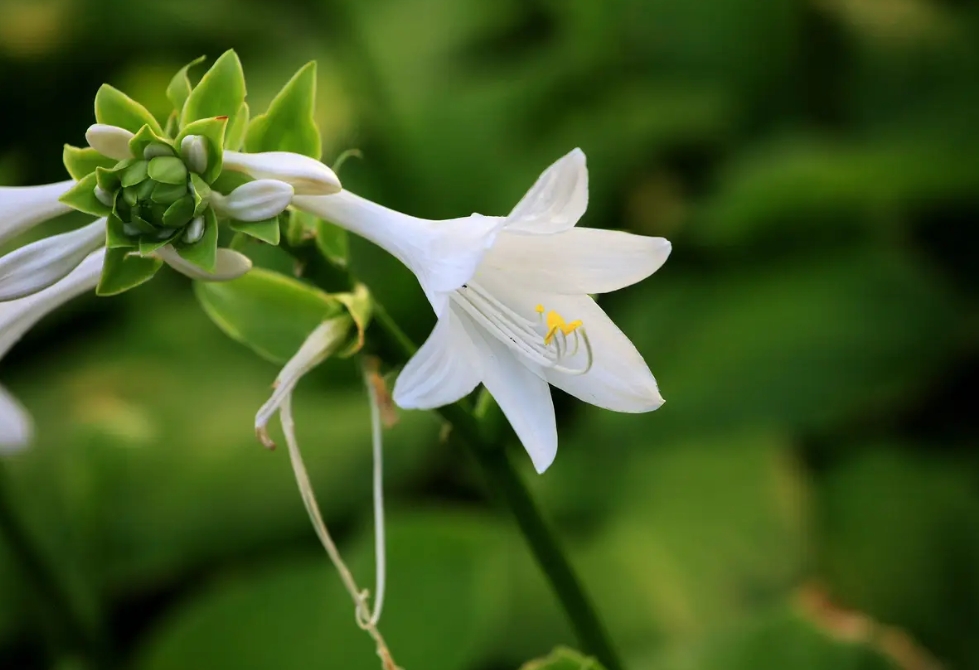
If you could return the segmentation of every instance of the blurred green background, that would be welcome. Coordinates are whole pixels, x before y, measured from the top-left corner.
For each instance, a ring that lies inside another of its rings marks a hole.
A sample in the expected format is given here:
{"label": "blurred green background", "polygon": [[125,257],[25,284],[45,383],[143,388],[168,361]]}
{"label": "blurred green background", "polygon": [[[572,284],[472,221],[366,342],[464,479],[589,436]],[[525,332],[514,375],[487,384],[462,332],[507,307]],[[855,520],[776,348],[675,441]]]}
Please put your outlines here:
{"label": "blurred green background", "polygon": [[[979,668],[979,469],[972,392],[979,381],[975,260],[979,206],[979,6],[949,0],[0,0],[0,184],[61,181],[61,143],[82,144],[97,86],[107,80],[164,116],[167,80],[186,61],[234,47],[244,61],[253,111],[260,111],[292,73],[310,58],[319,60],[318,112],[327,163],[350,147],[365,154],[342,168],[345,188],[426,218],[506,213],[547,165],[577,145],[589,156],[592,203],[582,224],[670,237],[674,255],[652,279],[601,300],[649,362],[668,404],[651,415],[615,415],[556,394],[561,434],[560,457],[542,478],[515,452],[542,504],[561,531],[630,668],[641,670]],[[17,512],[121,667],[141,669],[377,668],[370,640],[354,626],[352,606],[310,531],[284,452],[266,453],[255,441],[251,422],[278,370],[223,336],[199,310],[186,281],[170,273],[116,300],[79,300],[41,324],[0,365],[2,380],[31,408],[40,429],[35,449],[0,463]],[[409,670],[505,669],[575,640],[510,520],[492,505],[470,457],[441,445],[434,416],[406,412],[387,436],[391,584],[382,626],[397,660]],[[368,408],[352,364],[330,363],[300,387],[296,408],[301,440],[327,517],[363,585],[372,581]],[[55,651],[60,632],[0,540],[0,668],[94,668]],[[352,266],[420,343],[434,321],[409,273],[369,244],[355,240]]]}

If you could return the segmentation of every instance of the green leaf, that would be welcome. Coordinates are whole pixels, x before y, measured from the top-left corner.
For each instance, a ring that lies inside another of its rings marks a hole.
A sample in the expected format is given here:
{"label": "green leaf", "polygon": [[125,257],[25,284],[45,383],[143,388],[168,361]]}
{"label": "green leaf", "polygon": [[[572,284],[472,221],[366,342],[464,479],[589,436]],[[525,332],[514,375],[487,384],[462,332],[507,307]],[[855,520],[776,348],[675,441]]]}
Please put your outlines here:
{"label": "green leaf", "polygon": [[60,202],[78,211],[98,217],[108,216],[111,212],[112,208],[102,203],[95,195],[95,188],[98,184],[97,173],[91,173],[77,182],[75,186],[59,198]]}
{"label": "green leaf", "polygon": [[[143,126],[134,136],[132,140],[130,140],[129,147],[132,154],[137,160],[149,160],[158,156],[173,156],[177,154],[170,141],[164,136],[156,133],[148,126]],[[153,148],[147,156],[147,149],[152,146]]]}
{"label": "green leaf", "polygon": [[113,168],[105,168],[97,167],[95,172],[98,185],[106,192],[112,194],[121,187],[121,174],[130,166],[135,162],[132,158],[118,163]]}
{"label": "green leaf", "polygon": [[229,225],[232,230],[243,233],[272,245],[278,245],[280,241],[280,229],[278,217],[256,222],[244,222],[235,220],[231,220]]}
{"label": "green leaf", "polygon": [[205,138],[207,160],[205,169],[201,175],[205,182],[211,183],[221,174],[223,167],[223,150],[228,120],[224,118],[215,117],[196,120],[186,125],[176,139],[176,146],[180,148],[184,138],[195,135]]}
{"label": "green leaf", "polygon": [[127,291],[151,279],[162,266],[162,260],[142,257],[128,249],[118,248],[111,248],[106,251],[102,275],[95,293],[101,296],[111,296]]}
{"label": "green leaf", "polygon": [[194,197],[188,194],[171,204],[163,215],[162,225],[168,228],[181,228],[189,223],[194,216],[195,204]]}
{"label": "green leaf", "polygon": [[152,159],[148,165],[148,175],[155,181],[170,184],[179,184],[186,183],[188,172],[186,166],[180,158],[174,156],[172,157],[163,156]]}
{"label": "green leaf", "polygon": [[124,232],[123,223],[115,214],[110,214],[107,219],[107,226],[106,245],[108,249],[135,249],[138,243]]}
{"label": "green leaf", "polygon": [[353,355],[362,349],[365,339],[365,332],[373,315],[374,305],[372,296],[365,285],[358,283],[352,292],[334,294],[333,297],[342,303],[352,318],[357,328],[357,338],[344,349],[338,353],[338,357],[345,358]]}
{"label": "green leaf", "polygon": [[175,230],[165,237],[154,239],[150,237],[142,237],[139,241],[138,245],[139,253],[144,256],[147,256],[166,245],[174,242],[184,231],[179,230]]}
{"label": "green leaf", "polygon": [[246,95],[244,74],[238,56],[232,49],[222,55],[204,75],[199,83],[191,92],[184,105],[181,117],[181,128],[194,121],[212,117],[227,117],[229,127],[234,127]]}
{"label": "green leaf", "polygon": [[528,662],[522,666],[521,670],[604,670],[604,667],[593,658],[584,656],[578,652],[567,648],[559,647],[547,657]]}
{"label": "green leaf", "polygon": [[212,189],[200,176],[195,173],[191,173],[191,179],[192,193],[195,203],[194,216],[200,216],[208,206],[211,195]]}
{"label": "green leaf", "polygon": [[227,170],[222,172],[218,178],[210,185],[212,190],[225,194],[230,193],[240,186],[253,180],[253,179],[244,173]]}
{"label": "green leaf", "polygon": [[187,100],[191,94],[193,88],[189,79],[188,74],[190,69],[204,62],[206,58],[204,55],[187,64],[177,72],[171,80],[166,90],[167,97],[173,106],[176,114],[179,117]]}
{"label": "green leaf", "polygon": [[218,243],[218,223],[213,210],[209,209],[204,213],[205,225],[203,236],[198,242],[192,244],[180,243],[175,245],[176,250],[182,258],[208,272],[213,272],[215,268]]}
{"label": "green leaf", "polygon": [[308,156],[318,160],[321,156],[322,146],[320,134],[314,118],[316,91],[316,62],[310,62],[298,71],[276,96],[265,113],[255,118],[249,125],[245,143],[247,151],[253,153],[269,151],[288,151]]}
{"label": "green leaf", "polygon": [[329,261],[335,265],[342,268],[347,266],[349,250],[349,241],[347,231],[336,225],[315,217],[315,236],[317,247],[322,255]]}
{"label": "green leaf", "polygon": [[315,229],[317,218],[313,215],[301,211],[296,209],[291,209],[279,214],[283,219],[283,224],[285,227],[285,234],[288,241],[291,246],[299,246],[311,239],[315,237]]}
{"label": "green leaf", "polygon": [[250,109],[246,101],[241,106],[234,120],[234,125],[229,127],[225,142],[225,149],[238,151],[243,145],[249,124]]}
{"label": "green leaf", "polygon": [[63,162],[67,171],[73,179],[80,180],[95,172],[96,168],[100,167],[108,169],[113,167],[117,161],[103,155],[91,148],[79,148],[65,144],[63,151]]}
{"label": "green leaf", "polygon": [[228,336],[248,346],[260,355],[274,362],[283,364],[293,356],[312,331],[326,319],[339,313],[343,308],[338,301],[322,291],[292,278],[260,268],[255,268],[241,278],[229,282],[217,283],[195,282],[195,292],[206,313]]}
{"label": "green leaf", "polygon": [[155,203],[168,205],[187,195],[188,191],[187,182],[180,184],[174,184],[156,183],[150,197]]}
{"label": "green leaf", "polygon": [[[148,174],[148,161],[140,160],[132,164],[121,173],[120,180],[121,186],[125,188],[137,185],[147,180]],[[134,202],[129,204],[136,204]]]}
{"label": "green leaf", "polygon": [[157,135],[162,135],[163,131],[158,122],[147,109],[110,85],[104,83],[97,93],[95,101],[95,115],[98,123],[115,126],[128,130],[133,133],[138,133],[143,126],[148,125]]}

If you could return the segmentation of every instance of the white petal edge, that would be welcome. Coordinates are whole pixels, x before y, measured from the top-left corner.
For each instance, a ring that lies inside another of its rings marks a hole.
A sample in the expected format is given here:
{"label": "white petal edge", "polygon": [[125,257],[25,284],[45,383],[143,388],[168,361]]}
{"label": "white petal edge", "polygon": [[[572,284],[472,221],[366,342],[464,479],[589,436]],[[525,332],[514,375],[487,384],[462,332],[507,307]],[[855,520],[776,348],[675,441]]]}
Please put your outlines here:
{"label": "white petal edge", "polygon": [[103,155],[116,160],[125,160],[133,157],[129,144],[134,137],[134,133],[122,128],[104,124],[93,124],[86,132],[86,139],[90,147]]}
{"label": "white petal edge", "polygon": [[437,315],[441,316],[448,307],[448,293],[460,287],[471,279],[486,252],[492,245],[506,220],[500,217],[485,217],[478,215],[457,219],[434,221],[413,217],[388,209],[345,190],[335,195],[325,196],[297,196],[292,200],[295,207],[315,215],[373,242],[394,256],[411,270],[416,276]]}
{"label": "white petal edge", "polygon": [[664,238],[642,236],[624,232],[587,228],[574,228],[552,235],[512,234],[507,228],[498,237],[493,247],[487,254],[479,270],[504,273],[509,283],[529,288],[533,287],[551,293],[574,294],[592,294],[612,292],[641,281],[657,271],[666,261],[671,251],[671,243]]}
{"label": "white petal edge", "polygon": [[59,202],[58,198],[76,185],[74,179],[40,186],[16,187],[0,187],[0,245],[42,222],[72,211],[70,207]]}
{"label": "white petal edge", "polygon": [[252,267],[251,259],[236,251],[225,248],[218,248],[217,253],[215,271],[210,273],[182,258],[171,245],[167,245],[154,252],[157,256],[175,270],[195,280],[211,282],[221,282],[234,280],[246,274]]}
{"label": "white petal edge", "polygon": [[256,179],[276,179],[289,183],[294,187],[296,195],[318,196],[335,194],[342,190],[339,178],[330,168],[321,162],[310,157],[290,152],[264,152],[252,154],[226,150],[223,155],[223,169],[246,173]]}
{"label": "white petal edge", "polygon": [[580,149],[576,148],[557,161],[544,171],[533,186],[517,204],[507,218],[507,230],[535,234],[549,234],[569,229],[576,225],[587,209],[588,201],[588,175],[585,155]]}
{"label": "white petal edge", "polygon": [[548,383],[535,372],[516,359],[508,348],[491,337],[483,335],[475,324],[465,317],[463,323],[480,351],[483,382],[507,418],[530,457],[537,473],[542,473],[548,469],[556,457],[558,441],[554,408]]}
{"label": "white petal edge", "polygon": [[27,447],[31,440],[33,429],[31,418],[22,405],[4,387],[0,385],[0,456],[17,452]]}
{"label": "white petal edge", "polygon": [[450,305],[440,318],[433,331],[423,345],[408,362],[397,378],[393,392],[393,398],[396,404],[405,409],[431,409],[453,403],[472,392],[481,381],[482,373],[479,352],[463,325],[456,310]]}
{"label": "white petal edge", "polygon": [[22,247],[0,258],[0,302],[14,300],[31,295],[51,286],[65,277],[80,264],[91,253],[105,244],[105,233],[106,219],[102,218],[84,227],[65,233],[48,237]]}
{"label": "white petal edge", "polygon": [[544,369],[543,374],[550,383],[585,402],[616,412],[641,413],[658,409],[664,402],[655,379],[642,356],[629,339],[589,296],[543,295],[535,297],[550,310],[555,310],[568,321],[580,319],[589,339],[593,356],[592,366],[586,374],[575,375]]}

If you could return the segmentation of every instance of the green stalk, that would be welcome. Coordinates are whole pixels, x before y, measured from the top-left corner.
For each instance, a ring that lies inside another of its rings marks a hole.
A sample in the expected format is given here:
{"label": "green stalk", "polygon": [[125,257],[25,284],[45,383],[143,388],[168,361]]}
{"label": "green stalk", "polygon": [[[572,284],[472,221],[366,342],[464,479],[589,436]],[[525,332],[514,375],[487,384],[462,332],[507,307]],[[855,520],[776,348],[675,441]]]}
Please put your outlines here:
{"label": "green stalk", "polygon": [[[622,666],[605,628],[574,570],[553,529],[547,522],[509,457],[505,448],[512,435],[509,431],[499,430],[490,421],[478,419],[467,401],[440,408],[438,412],[452,427],[449,440],[468,450],[477,461],[494,495],[508,508],[570,621],[583,651],[593,656],[609,670],[622,670]],[[387,362],[393,365],[405,364],[418,348],[381,305],[375,301],[371,331],[382,334]],[[329,285],[336,277],[336,271],[326,263],[313,246],[291,247],[284,239],[281,246],[299,261],[306,277],[318,283]],[[348,274],[346,283],[352,282]]]}

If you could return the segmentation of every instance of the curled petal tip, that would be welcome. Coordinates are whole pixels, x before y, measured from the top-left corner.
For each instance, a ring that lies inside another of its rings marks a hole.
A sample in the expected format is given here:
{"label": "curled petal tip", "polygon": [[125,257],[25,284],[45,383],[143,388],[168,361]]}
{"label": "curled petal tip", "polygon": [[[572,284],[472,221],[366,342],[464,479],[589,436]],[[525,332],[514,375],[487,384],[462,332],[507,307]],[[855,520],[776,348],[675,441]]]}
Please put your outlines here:
{"label": "curled petal tip", "polygon": [[273,179],[283,181],[293,186],[297,195],[306,195],[311,196],[336,194],[342,190],[341,183],[334,171],[318,160],[295,153],[278,151],[251,154],[232,151],[225,151],[223,159],[225,169],[246,173],[256,179]]}
{"label": "curled petal tip", "polygon": [[262,445],[269,450],[275,450],[277,446],[270,436],[265,425],[258,425],[256,428],[256,436]]}

